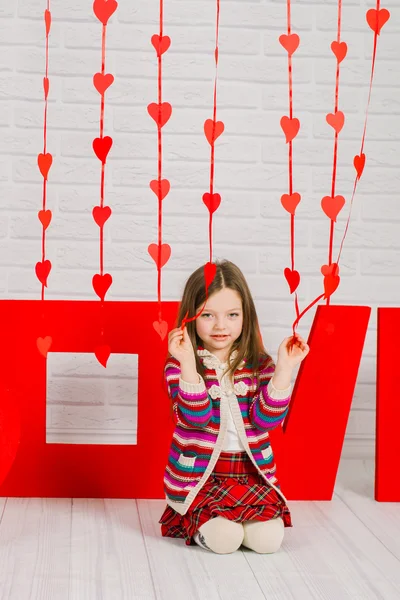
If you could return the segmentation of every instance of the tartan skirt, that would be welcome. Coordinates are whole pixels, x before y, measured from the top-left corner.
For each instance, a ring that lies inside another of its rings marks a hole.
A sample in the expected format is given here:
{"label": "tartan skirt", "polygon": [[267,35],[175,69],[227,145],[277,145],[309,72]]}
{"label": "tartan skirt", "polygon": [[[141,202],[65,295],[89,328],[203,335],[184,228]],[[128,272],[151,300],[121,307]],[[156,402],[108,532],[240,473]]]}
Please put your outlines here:
{"label": "tartan skirt", "polygon": [[292,527],[290,511],[286,504],[274,488],[268,485],[252,463],[246,452],[221,452],[213,471],[193,501],[186,514],[182,515],[167,505],[160,519],[162,537],[184,538],[187,545],[195,544],[193,537],[197,530],[207,521],[218,516],[237,522],[252,521],[265,521],[276,518],[281,517],[285,527]]}

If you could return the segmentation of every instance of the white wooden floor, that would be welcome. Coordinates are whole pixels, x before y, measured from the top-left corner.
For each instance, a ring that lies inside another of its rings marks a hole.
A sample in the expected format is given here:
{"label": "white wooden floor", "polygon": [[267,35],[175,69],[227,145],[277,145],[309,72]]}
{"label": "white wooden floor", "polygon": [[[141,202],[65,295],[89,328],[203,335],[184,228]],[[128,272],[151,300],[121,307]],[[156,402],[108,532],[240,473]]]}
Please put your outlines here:
{"label": "white wooden floor", "polygon": [[164,507],[164,501],[81,499],[36,499],[0,498],[0,600],[7,600],[182,600],[269,600],[310,599],[339,600],[400,599],[400,503],[378,503],[373,500],[373,462],[345,459],[341,464],[333,502],[290,502],[294,527],[286,529],[284,544],[276,555],[258,555],[246,549],[230,555],[216,555],[197,547],[186,547],[183,541],[161,538],[158,521]]}

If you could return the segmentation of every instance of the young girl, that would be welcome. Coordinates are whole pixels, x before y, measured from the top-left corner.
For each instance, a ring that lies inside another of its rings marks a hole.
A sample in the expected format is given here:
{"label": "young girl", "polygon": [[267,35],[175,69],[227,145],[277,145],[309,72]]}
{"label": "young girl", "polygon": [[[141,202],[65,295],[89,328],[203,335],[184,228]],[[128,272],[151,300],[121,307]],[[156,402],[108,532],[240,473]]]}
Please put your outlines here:
{"label": "young girl", "polygon": [[239,268],[229,261],[217,261],[216,275],[209,288],[207,304],[201,315],[181,331],[179,327],[185,315],[193,316],[201,310],[206,298],[203,266],[196,270],[189,278],[186,284],[177,320],[177,328],[169,333],[168,356],[164,371],[168,392],[172,401],[176,424],[164,477],[167,506],[160,520],[162,535],[185,539],[187,545],[195,543],[207,550],[222,554],[234,552],[243,545],[259,553],[271,553],[280,549],[285,527],[292,526],[290,513],[276,475],[276,469],[268,431],[281,425],[287,413],[290,399],[292,369],[308,355],[309,347],[299,335],[296,344],[288,351],[289,337],[280,344],[276,367],[262,344],[255,306],[245,279]]}

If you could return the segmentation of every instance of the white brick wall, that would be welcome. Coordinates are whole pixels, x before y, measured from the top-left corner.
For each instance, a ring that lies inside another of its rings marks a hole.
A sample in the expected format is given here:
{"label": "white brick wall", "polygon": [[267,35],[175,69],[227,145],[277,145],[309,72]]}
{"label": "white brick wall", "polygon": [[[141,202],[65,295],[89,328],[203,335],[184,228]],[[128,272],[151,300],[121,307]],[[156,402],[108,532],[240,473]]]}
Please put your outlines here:
{"label": "white brick wall", "polygon": [[[218,118],[225,122],[225,132],[216,145],[216,189],[224,200],[214,218],[214,258],[227,257],[242,268],[253,291],[267,346],[274,354],[281,339],[289,333],[294,310],[282,272],[289,263],[289,218],[280,205],[280,195],[287,190],[287,147],[278,121],[287,112],[287,56],[277,39],[286,29],[286,2],[269,0],[222,0],[218,100]],[[91,0],[52,1],[48,149],[54,156],[48,187],[48,206],[54,213],[47,237],[47,254],[53,265],[46,298],[95,298],[90,282],[98,264],[98,229],[90,214],[99,197],[99,163],[90,146],[99,129],[99,97],[92,84],[92,75],[100,69],[100,23],[93,17]],[[114,211],[106,226],[105,265],[114,278],[108,299],[156,300],[156,270],[146,248],[157,236],[157,203],[147,184],[156,176],[156,131],[145,107],[157,97],[157,64],[150,37],[158,31],[158,0],[122,0],[107,29],[107,71],[115,74],[115,82],[106,93],[105,133],[114,138],[106,170],[106,202]],[[366,142],[367,165],[359,185],[353,220],[342,257],[342,284],[334,298],[335,303],[370,304],[373,312],[346,438],[345,455],[374,455],[376,306],[399,305],[399,285],[394,276],[400,273],[399,151],[400,125],[400,1],[387,0],[384,5],[393,14],[379,38],[378,57]],[[212,102],[215,0],[165,0],[165,33],[173,39],[171,49],[163,56],[164,100],[173,104],[173,114],[164,132],[164,174],[173,187],[164,202],[164,242],[172,244],[172,257],[163,270],[163,299],[178,300],[188,274],[208,259],[207,212],[201,200],[209,180],[209,148],[203,133],[203,121],[212,116]],[[41,178],[35,160],[42,148],[44,49],[43,0],[0,3],[0,295],[9,298],[39,298],[40,288],[33,266],[39,260],[41,228],[36,215],[41,206]],[[302,124],[294,146],[294,185],[304,198],[297,212],[297,266],[303,277],[300,293],[302,307],[321,291],[320,265],[326,261],[329,223],[320,208],[320,198],[330,191],[333,140],[331,128],[325,123],[325,114],[333,111],[335,62],[329,46],[336,35],[336,0],[315,1],[293,0],[292,27],[302,38],[294,59],[294,109]],[[341,66],[340,107],[347,119],[340,137],[337,191],[349,199],[354,175],[352,159],[359,150],[367,97],[373,34],[364,22],[367,6],[363,0],[344,1],[342,39],[349,44],[348,56]],[[336,238],[338,242],[347,212],[346,208],[339,218]],[[301,332],[306,336],[312,319],[310,314],[302,322]],[[121,416],[127,407],[121,399]]]}

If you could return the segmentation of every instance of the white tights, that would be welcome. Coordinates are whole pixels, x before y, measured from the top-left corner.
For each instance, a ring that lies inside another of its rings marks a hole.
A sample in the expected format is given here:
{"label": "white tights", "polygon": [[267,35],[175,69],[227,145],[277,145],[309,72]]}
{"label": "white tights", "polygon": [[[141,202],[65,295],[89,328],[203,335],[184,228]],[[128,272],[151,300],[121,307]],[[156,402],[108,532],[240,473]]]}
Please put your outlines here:
{"label": "white tights", "polygon": [[282,518],[277,518],[267,521],[247,521],[240,523],[228,520],[222,517],[215,517],[202,525],[194,536],[195,542],[200,546],[219,554],[225,554],[234,552],[242,545],[259,553],[274,553],[280,548],[284,535],[284,524]]}

